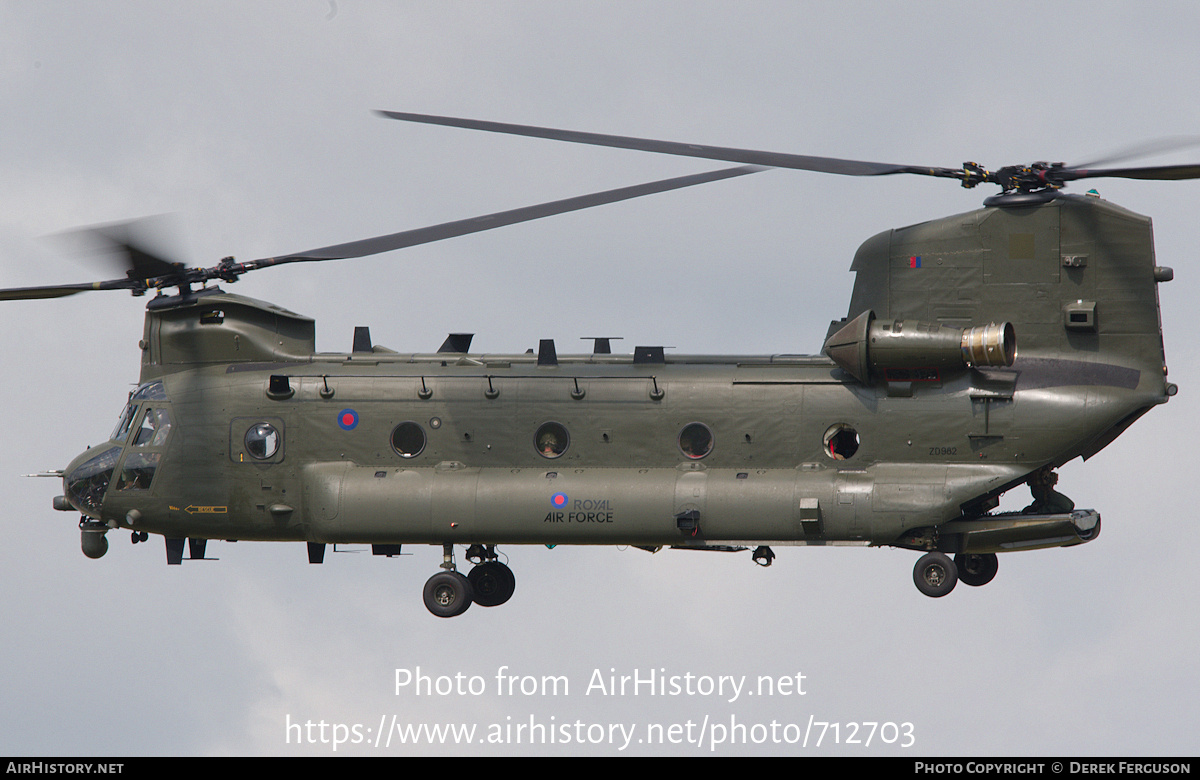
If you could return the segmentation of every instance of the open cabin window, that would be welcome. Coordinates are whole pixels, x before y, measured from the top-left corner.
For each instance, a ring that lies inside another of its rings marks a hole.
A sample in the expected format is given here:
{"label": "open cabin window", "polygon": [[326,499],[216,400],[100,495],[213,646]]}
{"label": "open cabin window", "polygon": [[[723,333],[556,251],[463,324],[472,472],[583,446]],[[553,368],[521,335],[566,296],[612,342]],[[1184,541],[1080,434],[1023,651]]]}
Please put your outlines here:
{"label": "open cabin window", "polygon": [[714,444],[714,437],[710,428],[703,423],[693,422],[685,426],[680,432],[678,439],[678,447],[687,459],[698,460],[704,458],[712,451]]}
{"label": "open cabin window", "polygon": [[570,439],[569,434],[565,426],[557,422],[547,422],[539,426],[535,434],[535,446],[537,451],[542,457],[552,459],[562,456],[568,448]]}
{"label": "open cabin window", "polygon": [[839,423],[830,427],[823,436],[823,447],[825,455],[834,460],[847,460],[857,452],[860,442],[857,430],[847,423]]}

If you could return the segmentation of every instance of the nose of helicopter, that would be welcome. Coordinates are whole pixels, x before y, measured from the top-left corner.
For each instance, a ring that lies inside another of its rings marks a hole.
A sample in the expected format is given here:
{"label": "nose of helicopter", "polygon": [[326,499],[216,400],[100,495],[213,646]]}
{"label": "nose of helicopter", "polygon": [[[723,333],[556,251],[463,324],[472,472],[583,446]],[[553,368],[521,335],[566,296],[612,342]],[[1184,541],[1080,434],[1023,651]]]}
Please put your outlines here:
{"label": "nose of helicopter", "polygon": [[76,457],[64,471],[63,482],[65,499],[77,510],[88,517],[99,519],[105,494],[110,482],[121,451],[121,446],[106,446],[102,445],[87,450]]}

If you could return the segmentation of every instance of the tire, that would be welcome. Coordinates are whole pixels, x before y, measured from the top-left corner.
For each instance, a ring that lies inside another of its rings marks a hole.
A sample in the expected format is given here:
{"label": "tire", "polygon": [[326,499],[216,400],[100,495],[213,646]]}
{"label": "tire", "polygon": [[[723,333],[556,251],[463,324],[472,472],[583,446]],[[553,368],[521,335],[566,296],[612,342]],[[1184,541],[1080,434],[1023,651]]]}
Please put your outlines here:
{"label": "tire", "polygon": [[998,568],[998,562],[996,554],[967,554],[961,553],[955,555],[954,561],[958,571],[959,580],[968,586],[977,587],[989,583],[996,575]]}
{"label": "tire", "polygon": [[498,561],[489,561],[475,566],[469,571],[468,578],[472,588],[474,601],[481,606],[486,607],[498,606],[508,601],[511,597],[515,589],[515,576],[508,566]]}
{"label": "tire", "polygon": [[944,554],[936,552],[931,552],[921,557],[915,566],[913,575],[916,586],[924,594],[933,598],[939,598],[948,594],[953,590],[958,580],[957,568],[952,560]]}
{"label": "tire", "polygon": [[473,599],[471,586],[466,577],[457,572],[440,572],[431,576],[424,586],[423,597],[425,605],[433,615],[440,617],[453,617],[461,614],[469,608]]}

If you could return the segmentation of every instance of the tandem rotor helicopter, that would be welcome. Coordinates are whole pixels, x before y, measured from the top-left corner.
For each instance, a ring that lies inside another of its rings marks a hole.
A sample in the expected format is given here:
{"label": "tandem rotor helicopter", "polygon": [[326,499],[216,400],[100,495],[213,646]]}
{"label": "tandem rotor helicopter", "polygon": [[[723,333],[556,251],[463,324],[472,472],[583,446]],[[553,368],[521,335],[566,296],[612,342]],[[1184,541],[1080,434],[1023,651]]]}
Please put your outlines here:
{"label": "tandem rotor helicopter", "polygon": [[[127,277],[103,282],[0,290],[0,300],[51,298],[95,290],[156,291],[146,308],[140,379],[108,441],[88,448],[60,472],[64,491],[53,507],[79,513],[83,553],[94,559],[106,554],[108,531],[128,530],[136,542],[163,535],[168,563],[204,557],[206,539],[306,542],[309,562],[320,563],[328,544],[370,544],[376,554],[395,555],[406,544],[441,545],[444,563],[424,586],[424,603],[438,617],[506,602],[516,579],[497,551],[499,545],[619,544],[639,547],[750,551],[754,563],[771,565],[774,545],[886,545],[919,551],[913,581],[928,597],[946,596],[958,582],[982,586],[997,574],[997,553],[1081,544],[1100,534],[1100,515],[1055,491],[1055,468],[1098,453],[1139,417],[1177,392],[1167,379],[1157,289],[1173,272],[1155,263],[1150,220],[1092,196],[1063,194],[1067,182],[1098,177],[1169,180],[1200,178],[1200,165],[1104,168],[1045,163],[999,168],[930,168],[693,145],[398,112],[379,112],[386,118],[735,162],[737,167],[650,183],[293,254],[195,269],[154,256],[122,225],[96,229],[129,257]],[[674,355],[653,344],[615,355],[607,338],[596,338],[591,354],[561,355],[551,339],[522,354],[472,354],[469,334],[451,334],[435,352],[401,353],[373,344],[367,328],[357,328],[349,354],[316,353],[314,320],[210,285],[270,266],[361,257],[588,207],[757,172],[771,166],[854,176],[913,174],[1002,187],[979,210],[880,233],[860,246],[851,266],[857,275],[847,315],[831,324],[820,355]],[[996,512],[1001,494],[1028,484],[1033,502],[1022,512]],[[474,566],[465,576],[455,565],[456,546]]]}

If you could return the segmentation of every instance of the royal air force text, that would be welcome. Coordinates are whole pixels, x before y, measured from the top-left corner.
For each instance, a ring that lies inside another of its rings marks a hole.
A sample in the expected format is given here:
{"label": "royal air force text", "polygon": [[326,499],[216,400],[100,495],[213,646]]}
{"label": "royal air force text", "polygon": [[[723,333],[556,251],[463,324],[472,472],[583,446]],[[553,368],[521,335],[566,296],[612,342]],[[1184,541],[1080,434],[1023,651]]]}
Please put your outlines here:
{"label": "royal air force text", "polygon": [[614,514],[612,505],[608,499],[574,499],[571,511],[549,511],[542,522],[549,523],[613,523]]}

